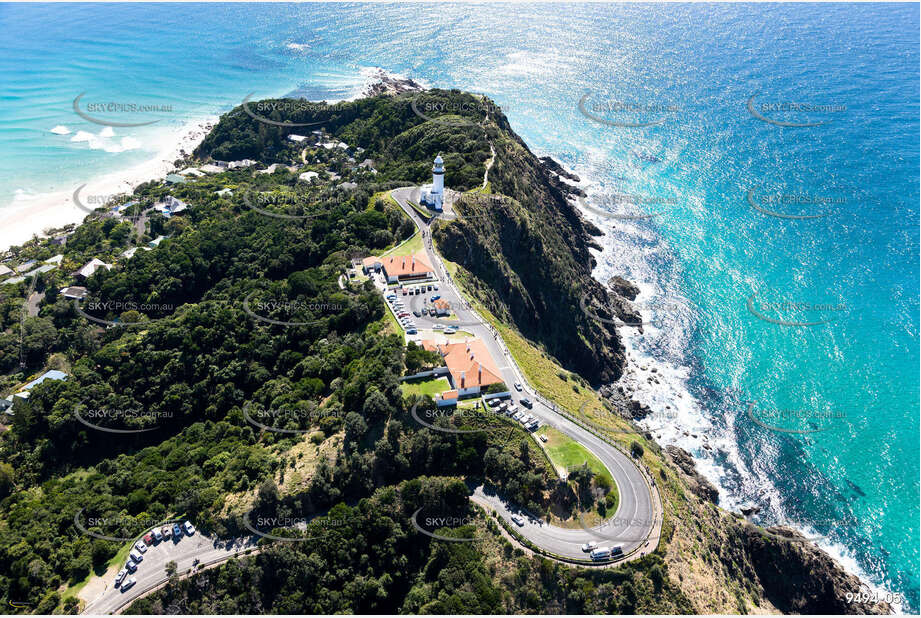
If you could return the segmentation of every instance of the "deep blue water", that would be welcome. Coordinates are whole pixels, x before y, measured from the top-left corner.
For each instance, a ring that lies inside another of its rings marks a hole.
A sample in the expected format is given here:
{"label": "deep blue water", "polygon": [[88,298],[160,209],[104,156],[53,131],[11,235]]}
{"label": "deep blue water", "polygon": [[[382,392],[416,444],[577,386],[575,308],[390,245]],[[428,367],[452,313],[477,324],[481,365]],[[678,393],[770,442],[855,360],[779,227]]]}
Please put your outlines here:
{"label": "deep blue water", "polygon": [[[708,474],[720,482],[726,504],[758,503],[763,522],[791,521],[826,537],[821,543],[875,583],[908,596],[910,609],[919,609],[919,10],[917,5],[735,5],[502,6],[174,5],[0,5],[0,209],[25,196],[73,187],[100,173],[151,158],[157,144],[191,120],[227,110],[253,91],[256,98],[296,91],[316,100],[353,96],[370,68],[379,67],[436,85],[490,94],[534,151],[555,156],[589,180],[590,203],[605,204],[605,196],[629,195],[654,217],[635,221],[594,220],[607,232],[597,275],[623,274],[644,284],[643,306],[660,303],[661,330],[652,329],[631,344],[644,361],[662,367],[663,384],[642,394],[656,407],[680,411],[656,433],[693,451]],[[159,119],[154,126],[115,129],[111,137],[72,112],[73,99],[85,91],[84,102],[122,101],[169,106],[169,110],[117,116],[128,122]],[[771,121],[818,126],[783,126],[754,117],[746,105],[754,95],[753,110]],[[647,127],[610,126],[622,121],[655,121]],[[601,121],[590,120],[577,109],[582,100]],[[783,108],[787,102],[809,103],[811,110]],[[699,428],[698,439],[682,434],[685,427]],[[61,124],[72,132],[63,136],[49,132]]]}

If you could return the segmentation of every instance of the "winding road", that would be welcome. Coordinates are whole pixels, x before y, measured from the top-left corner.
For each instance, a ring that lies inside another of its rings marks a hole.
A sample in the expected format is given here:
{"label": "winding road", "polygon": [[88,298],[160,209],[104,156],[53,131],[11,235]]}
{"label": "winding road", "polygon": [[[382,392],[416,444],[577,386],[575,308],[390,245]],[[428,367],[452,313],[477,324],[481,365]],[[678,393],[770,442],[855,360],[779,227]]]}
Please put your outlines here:
{"label": "winding road", "polygon": [[[423,246],[441,284],[438,292],[456,314],[457,320],[439,320],[423,316],[414,320],[421,329],[431,328],[435,324],[452,325],[471,333],[482,340],[495,361],[505,383],[509,385],[519,382],[523,388],[522,396],[529,396],[534,407],[527,411],[543,423],[559,430],[591,451],[610,471],[616,483],[620,498],[617,512],[609,519],[596,527],[564,528],[551,525],[520,510],[495,495],[487,495],[482,488],[477,488],[471,499],[502,516],[517,533],[548,554],[566,560],[588,560],[589,556],[580,549],[583,543],[594,542],[603,547],[620,546],[625,555],[614,563],[639,557],[653,551],[657,547],[662,521],[661,503],[653,478],[628,455],[603,438],[567,417],[529,385],[498,333],[470,307],[447,272],[432,243],[430,227],[408,202],[415,188],[407,187],[392,191],[391,196],[415,223],[423,237]],[[409,305],[411,311],[420,308],[422,299],[415,295]],[[514,513],[524,518],[524,525],[516,525],[511,518]],[[422,336],[411,336],[415,340],[420,341]]]}

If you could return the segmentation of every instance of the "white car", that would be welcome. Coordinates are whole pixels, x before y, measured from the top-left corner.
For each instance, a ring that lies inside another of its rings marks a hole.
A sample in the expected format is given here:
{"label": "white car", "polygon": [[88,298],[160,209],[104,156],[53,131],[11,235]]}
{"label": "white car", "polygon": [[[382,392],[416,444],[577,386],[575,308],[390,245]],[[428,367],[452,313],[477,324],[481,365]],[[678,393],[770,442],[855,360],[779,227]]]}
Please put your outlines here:
{"label": "white car", "polygon": [[444,329],[444,334],[448,335],[450,334],[454,334],[457,332],[455,328],[451,327]]}
{"label": "white car", "polygon": [[195,532],[195,528],[191,523],[190,521],[186,521],[183,525],[187,534],[191,537]]}
{"label": "white car", "polygon": [[143,553],[147,551],[147,545],[142,541],[144,540],[138,540],[134,545],[134,546],[139,552]]}
{"label": "white car", "polygon": [[433,330],[443,330],[445,327],[441,324],[437,324],[433,326]]}
{"label": "white car", "polygon": [[582,551],[587,553],[593,550],[598,547],[598,542],[593,541],[583,544],[581,547]]}
{"label": "white car", "polygon": [[143,561],[143,557],[140,553],[135,550],[133,550],[129,552],[129,556],[131,560],[137,564],[138,564]]}
{"label": "white car", "polygon": [[116,576],[115,581],[115,586],[118,587],[127,575],[128,573],[127,569],[121,569]]}
{"label": "white car", "polygon": [[515,389],[520,392],[521,390],[522,392],[522,387],[521,383],[517,382],[515,382],[514,385]]}
{"label": "white car", "polygon": [[128,589],[134,585],[135,585],[137,580],[133,577],[129,577],[124,583],[121,587],[121,589],[123,592]]}
{"label": "white car", "polygon": [[511,517],[512,521],[520,527],[524,525],[524,519],[518,515],[512,515]]}

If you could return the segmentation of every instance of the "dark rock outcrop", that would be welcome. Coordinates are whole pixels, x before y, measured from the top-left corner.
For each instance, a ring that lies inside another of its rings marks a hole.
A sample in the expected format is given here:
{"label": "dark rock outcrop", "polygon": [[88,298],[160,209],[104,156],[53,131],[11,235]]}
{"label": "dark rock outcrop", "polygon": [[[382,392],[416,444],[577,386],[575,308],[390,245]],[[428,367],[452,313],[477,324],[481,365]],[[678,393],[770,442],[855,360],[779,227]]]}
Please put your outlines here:
{"label": "dark rock outcrop", "polygon": [[691,491],[700,498],[714,504],[718,504],[719,496],[717,489],[704,477],[697,472],[695,463],[691,455],[679,447],[672,445],[668,445],[664,449],[673,463],[680,469],[687,484]]}
{"label": "dark rock outcrop", "polygon": [[638,287],[629,281],[619,276],[613,276],[608,280],[607,285],[618,295],[631,301],[635,300],[640,291]]}

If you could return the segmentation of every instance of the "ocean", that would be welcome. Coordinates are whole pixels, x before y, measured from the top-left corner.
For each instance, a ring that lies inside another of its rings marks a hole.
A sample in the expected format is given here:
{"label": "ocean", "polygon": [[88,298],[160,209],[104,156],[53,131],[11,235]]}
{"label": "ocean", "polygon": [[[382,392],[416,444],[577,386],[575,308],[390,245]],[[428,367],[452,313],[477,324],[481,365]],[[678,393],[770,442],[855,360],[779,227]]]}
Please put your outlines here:
{"label": "ocean", "polygon": [[[489,94],[536,153],[552,155],[581,176],[587,205],[610,215],[587,215],[605,233],[595,275],[603,281],[620,274],[640,285],[639,304],[648,323],[641,333],[624,328],[635,369],[623,381],[656,412],[646,424],[662,442],[679,444],[693,453],[729,508],[757,507],[756,522],[794,524],[872,584],[906,596],[905,611],[919,611],[919,14],[918,5],[475,5],[148,5],[0,5],[0,213],[151,158],[192,123],[252,99],[296,93],[312,100],[354,98],[377,67],[437,87],[454,87]],[[125,126],[103,126],[85,117],[114,119]]]}

